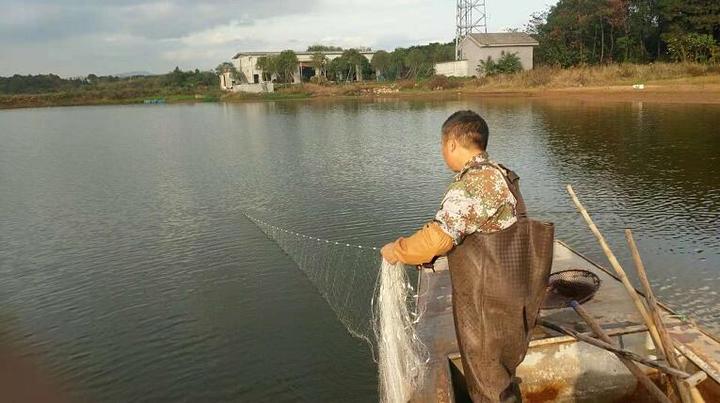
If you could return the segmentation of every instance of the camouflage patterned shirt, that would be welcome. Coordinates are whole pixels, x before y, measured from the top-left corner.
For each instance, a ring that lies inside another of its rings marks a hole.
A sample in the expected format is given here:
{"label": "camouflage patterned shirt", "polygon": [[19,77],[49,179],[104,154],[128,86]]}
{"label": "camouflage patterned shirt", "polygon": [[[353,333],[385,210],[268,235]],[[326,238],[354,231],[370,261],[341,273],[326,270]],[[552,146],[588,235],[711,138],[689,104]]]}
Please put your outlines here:
{"label": "camouflage patterned shirt", "polygon": [[517,221],[516,212],[517,201],[510,191],[501,172],[494,167],[478,164],[484,162],[490,162],[487,153],[483,152],[472,158],[455,177],[444,196],[441,207],[435,217],[442,230],[452,237],[455,244],[460,244],[465,237],[477,231],[484,233],[495,232],[509,227]]}

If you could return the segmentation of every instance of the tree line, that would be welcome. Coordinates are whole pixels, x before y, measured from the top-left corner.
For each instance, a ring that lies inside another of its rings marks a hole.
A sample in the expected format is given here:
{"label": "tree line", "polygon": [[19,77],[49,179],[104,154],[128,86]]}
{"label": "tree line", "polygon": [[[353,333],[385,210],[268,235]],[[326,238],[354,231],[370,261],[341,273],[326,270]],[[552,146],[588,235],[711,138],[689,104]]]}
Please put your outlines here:
{"label": "tree line", "polygon": [[656,61],[709,62],[720,62],[720,1],[716,0],[561,0],[544,12],[534,14],[525,31],[537,38],[540,44],[535,53],[537,63],[567,67],[582,64],[598,64],[622,62],[645,63]]}
{"label": "tree line", "polygon": [[220,84],[216,72],[195,70],[183,71],[177,67],[172,71],[163,75],[136,76],[123,78],[111,75],[101,76],[90,74],[85,77],[63,78],[55,74],[23,75],[16,74],[9,77],[0,77],[0,94],[12,95],[19,94],[35,94],[105,90],[112,91],[119,90],[123,91],[136,89],[151,90],[161,90],[179,93],[191,93],[197,90],[214,89]]}
{"label": "tree line", "polygon": [[[314,82],[334,81],[339,82],[370,80],[390,80],[427,78],[433,75],[435,63],[454,60],[454,42],[447,43],[433,43],[405,48],[397,48],[393,51],[389,52],[382,50],[375,52],[369,59],[362,52],[371,52],[370,48],[360,48],[344,49],[338,46],[318,45],[313,45],[307,48],[307,52],[312,52],[310,66],[317,72],[309,79]],[[258,58],[256,68],[263,71],[263,79],[267,81],[274,79],[278,82],[292,82],[297,71],[299,63],[297,53],[291,50],[285,50],[277,54]],[[218,73],[229,71],[237,78],[244,81],[249,81],[228,62],[224,62],[217,67]],[[340,56],[331,59],[326,55],[330,52],[342,52]]]}

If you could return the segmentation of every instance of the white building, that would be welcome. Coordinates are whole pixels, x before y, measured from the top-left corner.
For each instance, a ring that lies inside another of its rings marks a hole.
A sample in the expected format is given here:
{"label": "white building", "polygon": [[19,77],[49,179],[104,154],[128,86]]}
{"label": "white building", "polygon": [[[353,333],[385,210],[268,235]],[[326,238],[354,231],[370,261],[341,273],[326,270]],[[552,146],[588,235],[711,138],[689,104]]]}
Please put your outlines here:
{"label": "white building", "polygon": [[462,39],[458,45],[460,60],[452,62],[439,63],[435,65],[436,74],[450,76],[466,77],[479,75],[477,69],[481,61],[485,61],[489,57],[496,61],[505,53],[514,53],[519,57],[524,70],[529,70],[533,68],[533,55],[534,47],[540,44],[529,35],[524,33],[506,32],[508,33],[475,33],[469,34]]}
{"label": "white building", "polygon": [[219,75],[220,88],[225,91],[257,93],[263,93],[274,92],[274,84],[271,82],[267,82],[249,83],[237,77],[233,77],[232,71],[225,71]]}
{"label": "white building", "polygon": [[232,73],[229,71],[224,71],[223,73],[219,75],[220,82],[220,86],[222,90],[226,90],[228,91],[232,90],[234,85],[235,85],[235,81],[232,76]]}
{"label": "white building", "polygon": [[[257,68],[257,63],[259,58],[267,56],[277,56],[281,52],[241,52],[232,58],[232,62],[235,66],[240,76],[240,82],[250,84],[261,84],[264,80],[262,70]],[[316,73],[312,63],[312,56],[317,52],[296,52],[299,63],[297,72],[293,76],[294,83],[301,83],[303,78],[308,79]],[[330,61],[342,55],[343,51],[323,51],[322,54]],[[360,53],[370,61],[375,52],[369,51],[360,51]]]}

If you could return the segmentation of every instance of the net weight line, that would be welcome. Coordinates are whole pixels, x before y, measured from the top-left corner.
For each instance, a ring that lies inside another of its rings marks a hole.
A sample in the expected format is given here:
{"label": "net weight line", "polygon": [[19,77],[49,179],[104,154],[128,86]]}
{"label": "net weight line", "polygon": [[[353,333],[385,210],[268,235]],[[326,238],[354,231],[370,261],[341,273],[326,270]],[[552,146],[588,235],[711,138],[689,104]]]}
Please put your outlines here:
{"label": "net weight line", "polygon": [[[379,247],[347,243],[312,236],[274,225],[241,210],[241,214],[254,224],[288,256],[293,260],[322,296],[351,335],[368,343],[374,360],[378,363],[379,343],[377,330],[379,313],[382,311],[380,299],[383,260],[379,253]],[[399,264],[394,266],[398,276],[386,292],[385,301],[400,298],[406,306],[406,310],[402,317],[408,316],[403,329],[396,329],[401,333],[411,331],[412,326],[419,321],[423,313],[416,309],[419,296],[409,279],[406,265]]]}
{"label": "net weight line", "polygon": [[376,288],[381,258],[378,247],[354,244],[315,237],[272,224],[241,210],[241,213],[271,240],[275,242],[286,255],[291,259],[329,305],[338,319],[351,335],[367,342],[375,358],[377,349],[373,330],[372,303]]}

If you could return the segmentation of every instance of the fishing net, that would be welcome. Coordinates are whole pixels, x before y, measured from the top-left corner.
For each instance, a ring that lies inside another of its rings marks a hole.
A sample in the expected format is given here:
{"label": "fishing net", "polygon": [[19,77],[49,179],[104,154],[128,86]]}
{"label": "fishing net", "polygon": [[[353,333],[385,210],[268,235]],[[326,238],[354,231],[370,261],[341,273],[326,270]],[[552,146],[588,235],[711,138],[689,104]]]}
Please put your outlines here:
{"label": "fishing net", "polygon": [[352,335],[366,341],[370,346],[379,368],[380,397],[383,402],[407,402],[422,382],[426,360],[426,350],[414,331],[418,316],[416,310],[416,296],[406,269],[402,264],[392,265],[380,258],[378,248],[321,239],[273,225],[255,217],[245,214],[252,221],[292,259],[322,295],[342,323]]}
{"label": "fishing net", "polygon": [[392,265],[383,259],[378,282],[378,291],[373,306],[376,339],[378,346],[380,391],[382,402],[408,402],[411,398],[413,393],[423,382],[424,372],[427,361],[427,351],[415,332],[412,312],[408,308],[409,304],[413,298],[412,290],[407,284],[407,275],[402,264]]}
{"label": "fishing net", "polygon": [[601,281],[599,277],[590,271],[579,269],[571,269],[552,273],[549,279],[545,298],[543,302],[542,309],[554,309],[568,307],[570,302],[574,300],[581,304],[591,299],[600,287]]}

